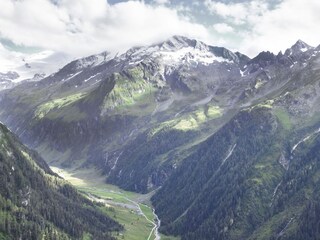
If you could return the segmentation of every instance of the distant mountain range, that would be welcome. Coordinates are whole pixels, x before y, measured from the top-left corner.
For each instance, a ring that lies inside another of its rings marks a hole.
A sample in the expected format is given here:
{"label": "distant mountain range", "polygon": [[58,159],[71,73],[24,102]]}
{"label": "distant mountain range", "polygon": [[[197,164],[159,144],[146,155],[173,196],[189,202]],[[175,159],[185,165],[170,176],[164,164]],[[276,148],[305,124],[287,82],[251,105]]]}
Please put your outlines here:
{"label": "distant mountain range", "polygon": [[[24,53],[10,52],[9,50],[10,55],[5,61],[1,60],[2,62],[0,69],[0,90],[11,88],[16,85],[24,81],[38,81],[51,74],[57,71],[61,67],[65,64],[70,61],[70,57],[65,54],[51,51],[43,51],[36,53],[32,53],[28,54]],[[0,57],[4,58],[3,56]]]}
{"label": "distant mountain range", "polygon": [[202,42],[176,35],[164,42],[150,46],[129,49],[125,54],[114,55],[107,52],[72,61],[57,72],[38,81],[28,81],[0,92],[0,119],[30,147],[37,150],[49,164],[67,168],[95,168],[103,171],[107,182],[117,185],[125,189],[144,193],[157,190],[152,200],[162,224],[160,230],[168,234],[180,236],[185,239],[318,239],[320,226],[318,214],[319,204],[319,174],[318,153],[320,118],[320,47],[312,47],[300,40],[283,53],[262,52],[252,59],[245,55],[222,47],[209,46]]}

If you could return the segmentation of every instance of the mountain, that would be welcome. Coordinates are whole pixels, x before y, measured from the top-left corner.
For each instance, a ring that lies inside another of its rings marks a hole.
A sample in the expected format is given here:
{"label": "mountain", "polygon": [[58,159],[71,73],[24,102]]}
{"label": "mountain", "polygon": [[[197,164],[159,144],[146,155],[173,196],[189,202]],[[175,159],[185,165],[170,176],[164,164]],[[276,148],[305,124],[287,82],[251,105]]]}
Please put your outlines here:
{"label": "mountain", "polygon": [[4,73],[0,73],[0,88],[1,90],[11,88],[14,86],[14,80],[15,80],[20,77],[19,76],[18,73],[9,71],[10,72]]}
{"label": "mountain", "polygon": [[63,53],[56,52],[48,50],[39,51],[34,53],[25,53],[17,52],[5,48],[0,44],[1,65],[0,68],[0,90],[7,89],[11,88],[17,85],[22,81],[36,81],[40,80],[49,75],[57,71],[61,67],[67,63],[71,60],[69,56]]}
{"label": "mountain", "polygon": [[[214,134],[196,146],[192,153],[181,161],[182,163],[163,185],[152,200],[162,224],[162,232],[169,234],[180,235],[184,239],[318,239],[319,233],[318,203],[320,195],[318,188],[319,159],[318,155],[320,126],[319,91],[320,70],[318,48],[305,47],[299,40],[285,55],[280,54],[276,56],[269,52],[263,52],[249,62],[247,69],[263,69],[264,73],[254,87],[245,92],[244,97],[249,99],[266,86],[269,93],[263,98],[244,104],[237,114]],[[278,67],[277,71],[270,70]]]}
{"label": "mountain", "polygon": [[199,41],[179,36],[175,36],[164,42],[145,47],[132,48],[123,54],[113,55],[106,52],[70,62],[59,71],[37,82],[25,82],[11,89],[0,92],[0,118],[29,146],[39,151],[48,163],[65,168],[92,168],[102,170],[106,177],[106,181],[128,190],[145,193],[157,190],[152,201],[161,222],[161,231],[167,234],[178,235],[185,239],[317,239],[319,226],[318,212],[318,170],[317,151],[320,122],[319,106],[320,80],[320,47],[313,48],[300,40],[283,53],[262,52],[252,59],[238,52],[233,52],[225,48],[211,46]]}
{"label": "mountain", "polygon": [[184,239],[318,239],[319,233],[319,219],[317,212],[320,193],[318,187],[319,181],[318,174],[320,169],[318,153],[319,146],[319,122],[309,130],[301,139],[291,142],[287,139],[293,138],[294,134],[289,133],[287,123],[283,121],[284,116],[277,110],[264,106],[258,106],[251,109],[247,109],[240,112],[229,122],[215,134],[200,144],[194,152],[184,160],[179,169],[173,173],[163,186],[152,199],[162,225],[162,232],[169,234],[180,235]]}
{"label": "mountain", "polygon": [[[241,77],[241,72],[249,58],[241,54],[234,53],[224,48],[209,46],[201,42],[181,37],[174,37],[165,42],[147,47],[134,48],[119,56],[114,56],[106,52],[71,62],[56,73],[38,82],[28,82],[1,93],[2,119],[29,146],[36,149],[44,156],[54,156],[48,160],[51,164],[65,166],[96,166],[103,169],[111,182],[116,183],[127,189],[143,192],[154,189],[163,183],[176,164],[173,156],[180,155],[180,151],[186,151],[185,145],[191,146],[210,134],[224,122],[223,118],[228,118],[233,114],[235,105],[252,79]],[[118,178],[121,174],[130,175],[132,179]],[[148,153],[140,152],[145,145]],[[170,158],[164,155],[172,151]],[[130,160],[134,155],[137,162]],[[134,169],[129,166],[132,162]],[[144,171],[139,170],[143,165]],[[151,157],[154,161],[148,161]]]}
{"label": "mountain", "polygon": [[48,166],[40,156],[35,152],[30,150],[23,145],[18,140],[4,125],[0,124],[0,178],[1,182],[0,193],[0,239],[81,239],[85,236],[90,236],[96,239],[113,239],[109,232],[120,230],[122,227],[101,212],[101,210],[90,201],[81,196],[76,190],[52,172]]}

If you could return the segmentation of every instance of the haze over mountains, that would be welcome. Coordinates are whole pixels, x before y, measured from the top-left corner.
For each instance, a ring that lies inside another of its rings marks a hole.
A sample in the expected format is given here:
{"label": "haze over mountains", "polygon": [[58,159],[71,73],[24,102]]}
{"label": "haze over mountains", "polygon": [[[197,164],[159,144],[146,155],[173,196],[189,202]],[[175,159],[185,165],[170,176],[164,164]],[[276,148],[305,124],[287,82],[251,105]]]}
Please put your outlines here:
{"label": "haze over mountains", "polygon": [[[47,76],[56,71],[71,59],[66,54],[50,51],[43,51],[36,53],[30,53],[32,54],[14,52],[14,51],[5,50],[6,51],[0,51],[1,55],[1,59],[0,76],[0,90],[10,88],[18,84],[22,81],[37,81],[42,79]],[[4,50],[0,46],[0,50]]]}
{"label": "haze over mountains", "polygon": [[222,47],[211,46],[199,41],[180,36],[175,36],[161,43],[145,47],[132,48],[123,54],[116,55],[105,52],[73,61],[66,65],[57,72],[37,81],[26,81],[14,86],[8,85],[6,90],[0,92],[0,119],[28,146],[37,150],[48,164],[68,169],[87,168],[102,172],[108,182],[127,190],[143,193],[156,191],[151,201],[161,221],[161,231],[169,235],[176,235],[185,239],[316,239],[319,235],[319,159],[320,97],[320,47],[312,47],[300,40],[283,53],[262,52],[252,59],[245,55]]}

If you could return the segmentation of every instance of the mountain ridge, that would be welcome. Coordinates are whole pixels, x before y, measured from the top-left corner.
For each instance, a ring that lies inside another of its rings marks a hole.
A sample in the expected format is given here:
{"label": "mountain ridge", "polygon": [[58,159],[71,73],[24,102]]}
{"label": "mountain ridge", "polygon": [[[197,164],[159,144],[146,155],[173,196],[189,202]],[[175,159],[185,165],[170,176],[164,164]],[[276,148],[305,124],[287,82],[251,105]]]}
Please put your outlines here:
{"label": "mountain ridge", "polygon": [[[286,85],[293,72],[303,70],[306,59],[310,60],[317,51],[313,49],[303,52],[297,63],[288,56],[277,56],[271,53],[261,53],[255,58],[250,60],[239,53],[235,54],[222,48],[214,48],[194,40],[178,37],[174,37],[166,42],[148,47],[137,48],[115,58],[109,57],[108,52],[74,61],[67,65],[58,72],[36,83],[26,83],[11,90],[3,92],[2,97],[5,108],[18,107],[14,101],[19,101],[23,109],[14,111],[25,116],[18,123],[15,119],[19,118],[5,114],[2,119],[23,139],[29,139],[29,145],[35,147],[47,138],[59,151],[63,151],[76,142],[73,146],[83,145],[88,137],[94,142],[103,140],[103,134],[99,133],[102,128],[106,135],[116,131],[120,134],[117,141],[130,141],[145,130],[149,131],[161,122],[170,122],[173,118],[171,111],[181,112],[182,116],[194,109],[207,108],[211,111],[221,115],[231,113],[233,108],[249,105],[268,95],[272,91]],[[225,60],[207,64],[196,64],[183,60],[185,55],[179,55],[178,65],[166,64],[158,52],[163,45],[174,46],[177,50],[190,46],[199,46],[207,52],[213,49],[218,57],[225,56]],[[204,120],[189,115],[188,120],[182,119],[182,123],[192,124],[192,121],[205,123],[212,118],[207,109],[202,109]],[[70,130],[65,137],[65,144],[61,144],[57,134],[46,134],[47,129],[61,131],[65,128]],[[106,150],[93,150],[101,143],[97,143],[92,146],[92,157],[99,151],[103,151],[97,155],[104,155]],[[122,126],[113,132],[112,128],[105,128],[106,124],[112,126]],[[155,119],[154,123],[148,124],[150,117]],[[24,89],[29,89],[30,93],[25,93]],[[191,124],[186,130],[192,130]],[[149,127],[144,130],[144,123]],[[213,121],[220,121],[214,117]],[[229,62],[234,57],[235,61]],[[115,153],[120,150],[113,150]]]}
{"label": "mountain ridge", "polygon": [[[317,182],[317,159],[313,154],[317,145],[317,134],[312,134],[320,127],[320,84],[320,51],[299,41],[284,53],[262,52],[252,59],[238,52],[234,53],[224,48],[213,47],[197,41],[181,37],[174,37],[165,42],[147,47],[134,48],[123,54],[91,56],[68,64],[58,72],[38,82],[24,83],[9,90],[0,92],[0,118],[26,143],[37,150],[51,165],[66,168],[91,168],[102,171],[108,182],[127,190],[145,193],[160,189],[151,199],[162,222],[161,232],[180,236],[184,239],[211,239],[212,237],[230,239],[289,239],[294,236],[305,237],[307,215],[315,208],[318,191],[310,182]],[[288,179],[294,179],[301,190],[292,189]],[[306,149],[297,148],[297,158],[290,152],[296,144]],[[314,239],[318,231],[313,231],[310,239]],[[316,226],[317,218],[313,218],[311,225]],[[310,165],[314,166],[314,171],[307,170]],[[290,201],[288,196],[292,196],[297,202]],[[281,232],[288,223],[288,229]],[[303,158],[310,159],[304,164]]]}

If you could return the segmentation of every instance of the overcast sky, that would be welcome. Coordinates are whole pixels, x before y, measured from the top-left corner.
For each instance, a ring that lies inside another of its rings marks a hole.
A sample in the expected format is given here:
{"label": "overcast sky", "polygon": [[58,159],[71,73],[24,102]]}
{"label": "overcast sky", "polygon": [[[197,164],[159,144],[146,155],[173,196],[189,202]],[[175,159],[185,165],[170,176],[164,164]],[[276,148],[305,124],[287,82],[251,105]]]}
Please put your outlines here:
{"label": "overcast sky", "polygon": [[7,49],[18,51],[28,51],[51,50],[68,54],[74,57],[80,57],[108,50],[112,52],[123,51],[133,46],[145,45],[165,40],[173,35],[182,35],[202,40],[211,45],[226,47],[234,51],[239,51],[252,57],[262,50],[269,50],[276,53],[289,47],[299,39],[317,47],[320,43],[320,33],[319,29],[320,17],[320,0],[314,0],[210,0],[147,0],[143,1],[107,0],[0,0],[0,50]]}

